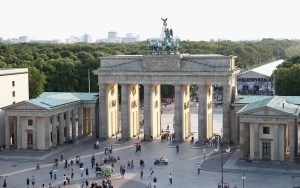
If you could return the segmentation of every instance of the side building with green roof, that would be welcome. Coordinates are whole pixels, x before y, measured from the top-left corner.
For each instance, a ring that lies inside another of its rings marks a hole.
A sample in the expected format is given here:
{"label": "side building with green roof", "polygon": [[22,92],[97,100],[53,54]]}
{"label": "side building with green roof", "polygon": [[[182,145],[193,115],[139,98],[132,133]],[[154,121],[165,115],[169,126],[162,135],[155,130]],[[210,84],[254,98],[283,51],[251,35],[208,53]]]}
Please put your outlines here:
{"label": "side building with green roof", "polygon": [[255,160],[270,160],[289,161],[293,161],[299,154],[298,126],[300,109],[300,96],[253,96],[237,95],[234,102],[231,105],[231,117],[232,127],[231,132],[233,142],[240,145],[240,158],[243,159],[247,157],[250,157]]}
{"label": "side building with green roof", "polygon": [[99,135],[96,124],[98,121],[98,93],[84,93],[72,92],[68,93],[64,92],[44,92],[39,97],[10,105],[3,108],[5,112],[5,147],[9,148],[13,147],[19,149],[31,149],[46,150],[69,141],[75,140],[79,137],[91,135]]}

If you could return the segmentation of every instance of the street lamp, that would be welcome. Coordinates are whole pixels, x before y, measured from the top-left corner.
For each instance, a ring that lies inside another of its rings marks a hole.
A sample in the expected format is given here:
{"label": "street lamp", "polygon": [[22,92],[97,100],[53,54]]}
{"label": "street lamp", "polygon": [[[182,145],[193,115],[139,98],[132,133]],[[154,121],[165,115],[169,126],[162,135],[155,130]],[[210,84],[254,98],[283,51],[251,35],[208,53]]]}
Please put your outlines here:
{"label": "street lamp", "polygon": [[[219,151],[220,148],[221,150],[221,188],[224,188],[224,183],[223,172],[224,174],[223,167],[223,160],[224,146],[224,142],[220,140],[219,143],[218,149],[217,147],[215,150],[215,151]],[[228,148],[224,150],[227,152],[230,152],[231,147],[230,149],[229,144],[229,140],[227,141],[228,143]]]}
{"label": "street lamp", "polygon": [[243,188],[244,188],[244,182],[246,179],[246,177],[243,172],[242,178],[243,184]]}

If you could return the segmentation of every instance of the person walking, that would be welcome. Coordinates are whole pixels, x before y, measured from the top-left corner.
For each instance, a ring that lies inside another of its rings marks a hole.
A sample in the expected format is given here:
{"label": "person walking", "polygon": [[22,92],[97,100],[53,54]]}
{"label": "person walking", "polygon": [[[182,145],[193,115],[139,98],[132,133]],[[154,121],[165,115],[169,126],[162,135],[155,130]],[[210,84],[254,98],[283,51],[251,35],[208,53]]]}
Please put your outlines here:
{"label": "person walking", "polygon": [[142,181],[143,178],[143,170],[141,170],[140,175]]}
{"label": "person walking", "polygon": [[35,182],[35,178],[36,177],[32,176],[32,180],[31,180],[33,188],[34,188]]}
{"label": "person walking", "polygon": [[157,184],[157,178],[155,177],[154,176],[153,181],[154,188],[156,188]]}
{"label": "person walking", "polygon": [[177,145],[176,147],[177,155],[179,152],[179,145]]}
{"label": "person walking", "polygon": [[203,159],[205,162],[206,153],[206,149],[204,147],[203,149]]}
{"label": "person walking", "polygon": [[170,172],[169,177],[169,183],[172,184],[172,176]]}
{"label": "person walking", "polygon": [[50,175],[50,179],[52,179],[52,178],[53,173],[51,169],[49,173]]}
{"label": "person walking", "polygon": [[197,165],[198,174],[200,174],[200,169],[201,167],[199,163]]}
{"label": "person walking", "polygon": [[27,176],[26,182],[27,188],[29,188],[30,182],[30,180]]}
{"label": "person walking", "polygon": [[3,181],[3,188],[6,188],[7,187],[7,183],[5,178]]}

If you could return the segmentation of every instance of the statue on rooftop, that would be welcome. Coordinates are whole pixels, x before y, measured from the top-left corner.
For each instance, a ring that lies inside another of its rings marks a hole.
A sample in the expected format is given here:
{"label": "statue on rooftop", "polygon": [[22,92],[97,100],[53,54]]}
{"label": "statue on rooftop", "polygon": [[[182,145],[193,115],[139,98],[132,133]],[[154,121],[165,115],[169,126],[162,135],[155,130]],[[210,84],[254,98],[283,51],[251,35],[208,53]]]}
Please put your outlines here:
{"label": "statue on rooftop", "polygon": [[162,17],[163,25],[165,27],[164,32],[165,32],[165,36],[163,40],[161,41],[162,40],[147,39],[148,45],[153,55],[154,54],[177,54],[180,52],[178,51],[179,45],[179,40],[177,39],[173,39],[173,30],[166,27],[167,25],[167,18],[163,19]]}

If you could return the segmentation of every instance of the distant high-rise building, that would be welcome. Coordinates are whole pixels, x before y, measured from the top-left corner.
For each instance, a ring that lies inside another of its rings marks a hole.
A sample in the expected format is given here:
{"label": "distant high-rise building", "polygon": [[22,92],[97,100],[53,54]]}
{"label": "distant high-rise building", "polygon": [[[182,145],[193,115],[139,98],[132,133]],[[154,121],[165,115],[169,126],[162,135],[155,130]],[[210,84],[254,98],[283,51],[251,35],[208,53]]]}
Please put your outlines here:
{"label": "distant high-rise building", "polygon": [[135,36],[134,37],[132,33],[128,33],[127,32],[126,37],[122,38],[122,42],[126,43],[135,42],[139,41],[139,35]]}
{"label": "distant high-rise building", "polygon": [[2,37],[0,37],[0,43],[4,42],[3,41]]}
{"label": "distant high-rise building", "polygon": [[111,32],[108,32],[108,40],[113,40],[117,38],[117,32],[113,31],[109,31]]}
{"label": "distant high-rise building", "polygon": [[66,39],[66,43],[68,43],[72,44],[80,42],[79,38],[74,36],[70,36],[70,37]]}
{"label": "distant high-rise building", "polygon": [[81,38],[80,42],[88,43],[92,43],[92,39],[91,35],[87,34],[84,34]]}
{"label": "distant high-rise building", "polygon": [[29,37],[25,36],[20,36],[19,39],[20,44],[21,43],[25,43],[29,42]]}

